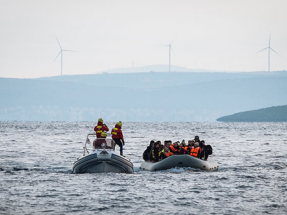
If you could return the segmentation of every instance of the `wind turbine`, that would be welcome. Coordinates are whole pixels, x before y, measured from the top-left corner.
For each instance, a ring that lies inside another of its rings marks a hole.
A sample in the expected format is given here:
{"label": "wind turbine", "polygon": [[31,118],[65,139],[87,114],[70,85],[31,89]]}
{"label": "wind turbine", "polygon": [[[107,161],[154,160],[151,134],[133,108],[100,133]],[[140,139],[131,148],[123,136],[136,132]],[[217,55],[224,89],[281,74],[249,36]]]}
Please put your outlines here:
{"label": "wind turbine", "polygon": [[171,64],[170,66],[171,60],[171,50],[172,50],[171,46],[173,42],[173,39],[169,45],[165,45],[169,47],[169,71],[170,73],[170,68]]}
{"label": "wind turbine", "polygon": [[265,48],[257,52],[256,53],[256,54],[264,50],[268,49],[268,72],[270,72],[270,50],[271,50],[280,56],[277,52],[270,47],[271,34],[269,34],[269,43],[268,47]]}
{"label": "wind turbine", "polygon": [[59,41],[57,37],[56,38],[60,48],[60,51],[56,57],[54,61],[58,58],[59,55],[61,55],[61,75],[62,77],[63,63],[63,52],[65,51],[70,52],[74,52],[72,50],[68,50],[62,49],[62,46],[61,46]]}

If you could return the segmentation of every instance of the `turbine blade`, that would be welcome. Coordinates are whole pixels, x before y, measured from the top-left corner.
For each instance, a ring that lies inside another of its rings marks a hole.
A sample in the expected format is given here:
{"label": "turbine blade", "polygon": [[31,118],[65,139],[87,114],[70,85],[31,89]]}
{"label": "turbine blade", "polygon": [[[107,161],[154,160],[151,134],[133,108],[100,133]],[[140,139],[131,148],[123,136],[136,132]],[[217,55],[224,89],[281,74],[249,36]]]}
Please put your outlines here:
{"label": "turbine blade", "polygon": [[171,50],[173,54],[175,54],[172,48],[170,47]]}
{"label": "turbine blade", "polygon": [[62,51],[73,52],[77,52],[72,50],[67,50],[63,49]]}
{"label": "turbine blade", "polygon": [[55,61],[61,53],[63,51],[61,50],[56,57],[53,62],[55,62]]}
{"label": "turbine blade", "polygon": [[270,47],[267,47],[255,53],[256,54],[260,52],[269,48]]}
{"label": "turbine blade", "polygon": [[270,49],[281,57],[281,55],[279,54],[274,50],[270,47]]}
{"label": "turbine blade", "polygon": [[59,41],[57,37],[56,38],[56,39],[59,45],[61,50],[62,50],[62,48]]}
{"label": "turbine blade", "polygon": [[176,37],[174,37],[171,42],[170,45],[172,44],[175,38]]}

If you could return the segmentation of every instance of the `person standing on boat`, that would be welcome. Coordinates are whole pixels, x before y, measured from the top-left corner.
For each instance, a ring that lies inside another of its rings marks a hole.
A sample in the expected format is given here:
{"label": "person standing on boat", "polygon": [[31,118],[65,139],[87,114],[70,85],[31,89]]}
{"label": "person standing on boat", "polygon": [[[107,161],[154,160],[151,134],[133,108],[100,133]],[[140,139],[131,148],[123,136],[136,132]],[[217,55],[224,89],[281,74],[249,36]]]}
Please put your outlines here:
{"label": "person standing on boat", "polygon": [[125,144],[121,128],[122,124],[122,122],[120,121],[118,122],[117,122],[115,126],[112,130],[111,132],[112,134],[112,138],[115,142],[120,148],[120,155],[124,156],[123,155],[123,145],[125,145]]}
{"label": "person standing on boat", "polygon": [[101,134],[102,132],[106,132],[110,130],[109,129],[106,125],[106,124],[103,123],[103,119],[101,118],[99,118],[98,121],[97,126],[94,127],[94,130],[96,133],[97,138],[101,138]]}

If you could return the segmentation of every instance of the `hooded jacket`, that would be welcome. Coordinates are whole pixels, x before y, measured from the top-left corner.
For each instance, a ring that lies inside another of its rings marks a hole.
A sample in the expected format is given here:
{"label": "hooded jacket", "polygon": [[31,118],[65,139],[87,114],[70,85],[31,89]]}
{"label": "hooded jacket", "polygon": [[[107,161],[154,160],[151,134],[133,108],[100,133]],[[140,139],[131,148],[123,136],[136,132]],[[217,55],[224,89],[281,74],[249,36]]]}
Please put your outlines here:
{"label": "hooded jacket", "polygon": [[116,124],[114,128],[113,128],[111,132],[112,134],[112,138],[115,139],[121,139],[122,143],[124,143],[124,140],[121,128],[122,127]]}
{"label": "hooded jacket", "polygon": [[107,131],[105,132],[109,131],[109,129],[106,125],[101,122],[98,122],[97,126],[94,127],[94,130],[96,133],[97,138],[101,138],[101,133],[105,131]]}

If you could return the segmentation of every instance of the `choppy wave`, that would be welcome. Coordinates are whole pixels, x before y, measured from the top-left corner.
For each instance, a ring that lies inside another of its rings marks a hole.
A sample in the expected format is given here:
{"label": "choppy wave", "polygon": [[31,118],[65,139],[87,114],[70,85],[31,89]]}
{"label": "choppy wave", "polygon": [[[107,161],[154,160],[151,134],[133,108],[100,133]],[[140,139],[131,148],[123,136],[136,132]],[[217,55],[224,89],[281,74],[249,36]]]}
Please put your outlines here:
{"label": "choppy wave", "polygon": [[[116,214],[120,213],[133,214],[241,214],[287,214],[287,188],[286,181],[287,169],[287,144],[286,123],[124,123],[123,130],[126,141],[125,154],[134,164],[134,174],[103,173],[99,174],[85,174],[81,175],[71,174],[73,162],[84,153],[82,147],[87,133],[93,128],[93,124],[89,122],[0,122],[0,214]],[[219,172],[208,172],[200,171],[190,168],[174,168],[164,171],[152,172],[140,170],[139,166],[142,161],[142,153],[151,139],[178,141],[192,139],[196,134],[213,146],[213,159],[219,163]]]}

